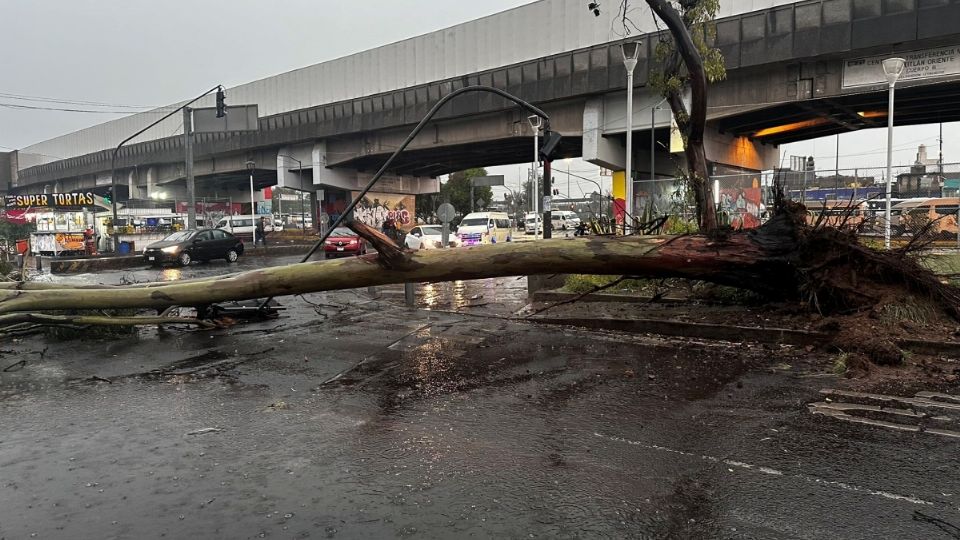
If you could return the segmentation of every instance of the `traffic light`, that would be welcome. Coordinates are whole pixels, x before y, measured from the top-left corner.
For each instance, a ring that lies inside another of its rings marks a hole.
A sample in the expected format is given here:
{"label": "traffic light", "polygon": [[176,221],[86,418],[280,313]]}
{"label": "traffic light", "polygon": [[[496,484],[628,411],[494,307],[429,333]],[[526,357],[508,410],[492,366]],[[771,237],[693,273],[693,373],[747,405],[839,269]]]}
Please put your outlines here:
{"label": "traffic light", "polygon": [[556,150],[562,138],[560,134],[554,131],[546,130],[543,135],[542,139],[542,143],[539,150],[540,157],[545,161],[549,161]]}
{"label": "traffic light", "polygon": [[556,196],[560,194],[559,189],[553,189],[552,191],[553,195],[555,195]]}
{"label": "traffic light", "polygon": [[112,202],[113,193],[111,188],[103,197],[104,203],[107,204],[111,204]]}
{"label": "traffic light", "polygon": [[216,98],[216,117],[221,118],[226,115],[225,94],[221,86],[217,91]]}

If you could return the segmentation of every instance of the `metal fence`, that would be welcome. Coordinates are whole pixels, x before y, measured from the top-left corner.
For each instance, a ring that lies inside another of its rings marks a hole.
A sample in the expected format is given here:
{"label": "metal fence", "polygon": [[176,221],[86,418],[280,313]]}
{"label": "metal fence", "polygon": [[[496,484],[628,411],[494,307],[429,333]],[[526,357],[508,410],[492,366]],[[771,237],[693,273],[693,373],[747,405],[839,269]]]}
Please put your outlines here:
{"label": "metal fence", "polygon": [[[804,171],[778,170],[744,174],[714,176],[710,179],[720,222],[735,228],[750,228],[758,226],[769,218],[773,203],[775,185],[781,186],[787,198],[805,205],[808,210],[808,222],[812,224],[850,227],[865,237],[875,237],[882,240],[886,229],[886,167],[859,168]],[[890,231],[895,243],[922,237],[927,239],[960,241],[959,214],[960,162],[941,165],[892,167]],[[636,221],[641,223],[665,216],[671,218],[670,222],[691,224],[695,217],[693,198],[682,181],[674,178],[652,180],[635,180],[634,185]]]}

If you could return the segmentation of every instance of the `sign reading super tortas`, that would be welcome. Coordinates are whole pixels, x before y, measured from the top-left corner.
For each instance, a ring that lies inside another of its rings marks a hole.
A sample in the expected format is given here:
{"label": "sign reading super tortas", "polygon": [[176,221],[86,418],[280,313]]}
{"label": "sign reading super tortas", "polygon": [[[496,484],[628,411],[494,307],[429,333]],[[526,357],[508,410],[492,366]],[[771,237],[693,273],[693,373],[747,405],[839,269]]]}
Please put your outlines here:
{"label": "sign reading super tortas", "polygon": [[94,198],[93,193],[58,193],[27,195],[7,195],[5,198],[5,208],[51,207],[68,207],[89,206],[94,204]]}

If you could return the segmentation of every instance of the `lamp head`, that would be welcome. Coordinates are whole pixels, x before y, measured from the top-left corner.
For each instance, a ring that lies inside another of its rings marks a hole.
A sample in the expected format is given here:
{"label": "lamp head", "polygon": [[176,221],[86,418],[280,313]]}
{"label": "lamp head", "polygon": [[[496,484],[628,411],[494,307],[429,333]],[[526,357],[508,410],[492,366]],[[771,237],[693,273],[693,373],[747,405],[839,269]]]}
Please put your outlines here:
{"label": "lamp head", "polygon": [[256,163],[253,161],[246,161],[245,165],[248,171],[253,171],[256,167]]}
{"label": "lamp head", "polygon": [[532,129],[536,132],[540,130],[543,124],[543,120],[540,116],[536,115],[531,115],[528,117],[528,121]]}
{"label": "lamp head", "polygon": [[631,42],[627,42],[621,43],[621,51],[623,58],[624,64],[628,72],[632,72],[635,67],[636,67],[640,51],[641,43],[640,41],[633,41]]}
{"label": "lamp head", "polygon": [[888,82],[891,85],[895,84],[904,70],[905,62],[904,58],[894,57],[893,58],[889,58],[882,61],[882,66]]}

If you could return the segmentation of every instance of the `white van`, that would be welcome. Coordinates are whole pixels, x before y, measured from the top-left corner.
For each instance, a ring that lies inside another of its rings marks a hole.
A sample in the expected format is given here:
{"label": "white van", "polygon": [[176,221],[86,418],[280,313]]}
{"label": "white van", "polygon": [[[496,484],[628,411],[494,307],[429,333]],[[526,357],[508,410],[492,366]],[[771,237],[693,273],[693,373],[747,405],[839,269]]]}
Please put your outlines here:
{"label": "white van", "polygon": [[551,224],[553,230],[572,230],[579,226],[581,222],[580,218],[575,212],[567,210],[562,210],[560,211],[553,211],[551,214]]}
{"label": "white van", "polygon": [[[248,216],[236,215],[238,216],[228,216],[223,218],[216,224],[216,228],[228,231],[234,234],[249,235],[253,235],[255,228],[255,222]],[[265,225],[265,232],[272,232],[275,230],[282,230],[282,226],[278,229],[271,223],[272,219],[267,216],[262,216],[267,218]],[[261,216],[257,216],[258,221]]]}
{"label": "white van", "polygon": [[512,238],[512,228],[509,216],[503,212],[476,212],[466,215],[460,223],[456,234],[459,244],[465,246],[503,242],[510,242]]}
{"label": "white van", "polygon": [[543,233],[542,220],[542,214],[530,212],[525,215],[524,222],[524,229],[526,235]]}

